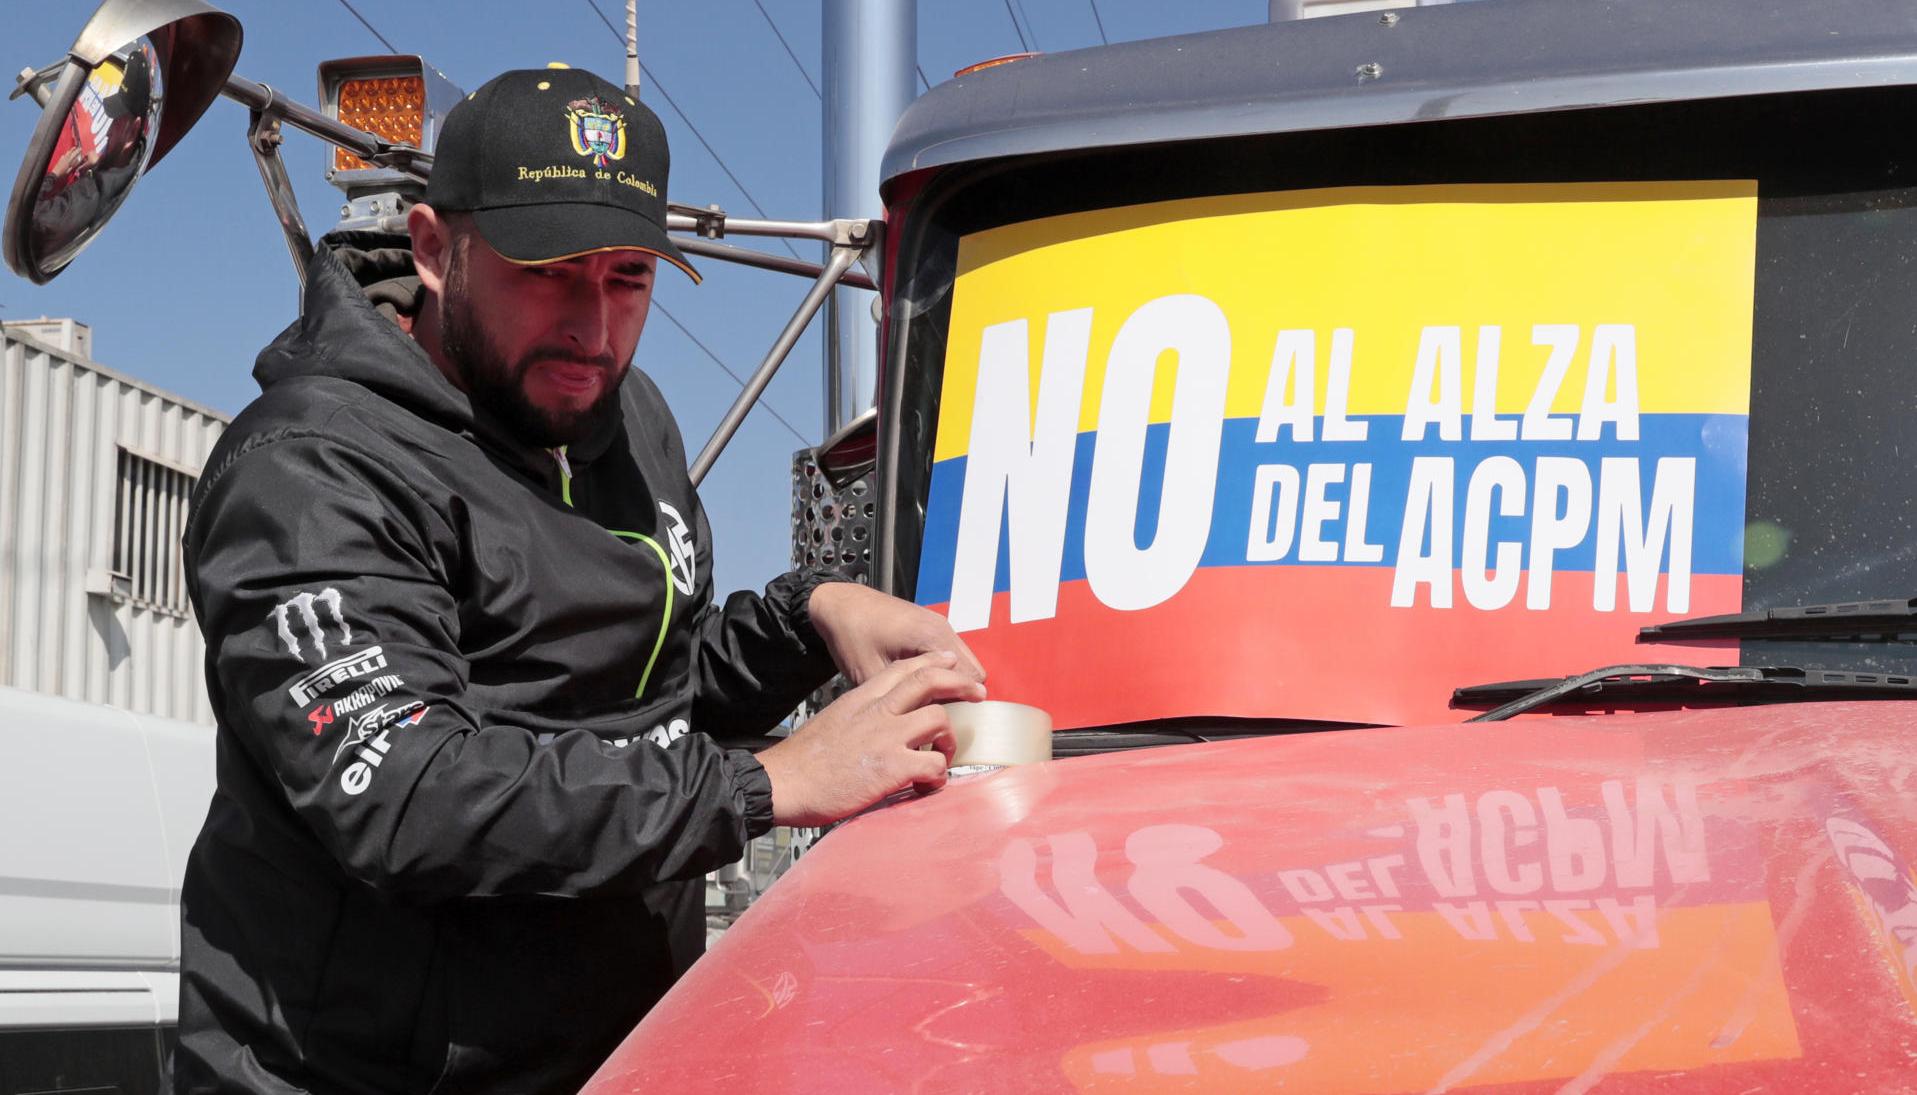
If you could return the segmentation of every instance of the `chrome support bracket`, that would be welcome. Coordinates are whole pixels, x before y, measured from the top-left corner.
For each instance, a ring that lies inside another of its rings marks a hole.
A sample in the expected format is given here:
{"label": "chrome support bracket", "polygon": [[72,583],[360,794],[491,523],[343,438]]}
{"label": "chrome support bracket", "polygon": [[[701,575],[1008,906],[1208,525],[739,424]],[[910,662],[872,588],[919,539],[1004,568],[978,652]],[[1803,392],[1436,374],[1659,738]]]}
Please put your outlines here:
{"label": "chrome support bracket", "polygon": [[303,290],[305,285],[306,269],[314,254],[314,244],[307,230],[279,150],[283,137],[279,115],[272,108],[278,93],[267,87],[267,104],[250,112],[248,141],[270,202],[280,222],[286,242]]}

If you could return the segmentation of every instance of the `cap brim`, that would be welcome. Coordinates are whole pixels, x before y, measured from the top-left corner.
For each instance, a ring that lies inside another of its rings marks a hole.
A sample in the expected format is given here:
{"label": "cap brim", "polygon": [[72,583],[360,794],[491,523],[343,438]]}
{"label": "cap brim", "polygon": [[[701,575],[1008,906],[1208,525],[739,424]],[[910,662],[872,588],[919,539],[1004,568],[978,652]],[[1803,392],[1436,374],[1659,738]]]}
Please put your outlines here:
{"label": "cap brim", "polygon": [[470,215],[481,236],[494,251],[510,261],[522,264],[543,264],[610,250],[638,250],[670,262],[698,283],[703,280],[658,224],[635,212],[613,206],[573,202],[511,206],[473,211]]}

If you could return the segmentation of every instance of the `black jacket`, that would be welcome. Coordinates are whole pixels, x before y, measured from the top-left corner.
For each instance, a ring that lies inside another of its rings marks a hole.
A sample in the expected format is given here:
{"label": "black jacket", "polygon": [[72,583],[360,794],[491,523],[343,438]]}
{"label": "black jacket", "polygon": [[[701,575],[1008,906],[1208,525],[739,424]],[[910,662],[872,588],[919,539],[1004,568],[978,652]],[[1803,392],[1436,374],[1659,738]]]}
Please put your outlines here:
{"label": "black jacket", "polygon": [[217,720],[218,789],[185,873],[178,1091],[365,1092],[574,1091],[704,947],[702,874],[734,860],[771,823],[770,784],[758,762],[713,740],[763,734],[832,671],[803,607],[820,574],[787,574],[765,592],[712,604],[710,535],[673,421],[654,384],[635,368],[622,385],[620,420],[563,456],[522,446],[486,421],[329,253],[312,263],[302,318],[261,354],[255,372],[264,392],[223,434],[196,490],[185,540],[188,589],[207,642],[207,679]]}

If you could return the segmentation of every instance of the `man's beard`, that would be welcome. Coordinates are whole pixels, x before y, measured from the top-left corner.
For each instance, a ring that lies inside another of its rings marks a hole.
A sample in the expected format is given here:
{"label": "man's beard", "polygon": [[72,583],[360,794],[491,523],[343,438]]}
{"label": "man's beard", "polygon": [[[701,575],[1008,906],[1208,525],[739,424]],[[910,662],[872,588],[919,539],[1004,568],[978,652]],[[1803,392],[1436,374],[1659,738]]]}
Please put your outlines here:
{"label": "man's beard", "polygon": [[[441,349],[458,370],[471,400],[507,428],[517,440],[542,448],[553,448],[573,444],[593,435],[618,413],[619,388],[627,368],[606,355],[588,360],[560,345],[537,345],[515,362],[507,362],[479,322],[466,291],[466,242],[463,238],[456,246],[448,272],[441,315]],[[538,361],[551,359],[578,361],[602,368],[609,378],[599,396],[584,411],[555,413],[538,407],[527,398],[523,385],[527,371]]]}

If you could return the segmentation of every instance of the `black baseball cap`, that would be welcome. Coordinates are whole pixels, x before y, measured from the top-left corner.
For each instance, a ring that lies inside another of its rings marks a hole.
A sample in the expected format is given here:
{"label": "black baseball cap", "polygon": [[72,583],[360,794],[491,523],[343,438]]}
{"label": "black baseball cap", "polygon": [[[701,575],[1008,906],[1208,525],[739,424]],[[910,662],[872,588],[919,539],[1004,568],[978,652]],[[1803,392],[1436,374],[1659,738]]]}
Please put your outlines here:
{"label": "black baseball cap", "polygon": [[449,111],[437,143],[424,201],[436,210],[470,213],[481,236],[500,256],[521,264],[541,264],[606,250],[629,249],[649,253],[676,265],[697,282],[700,278],[665,231],[669,153],[664,129],[656,114],[618,87],[588,71],[556,65],[546,68],[507,71],[485,84]]}

